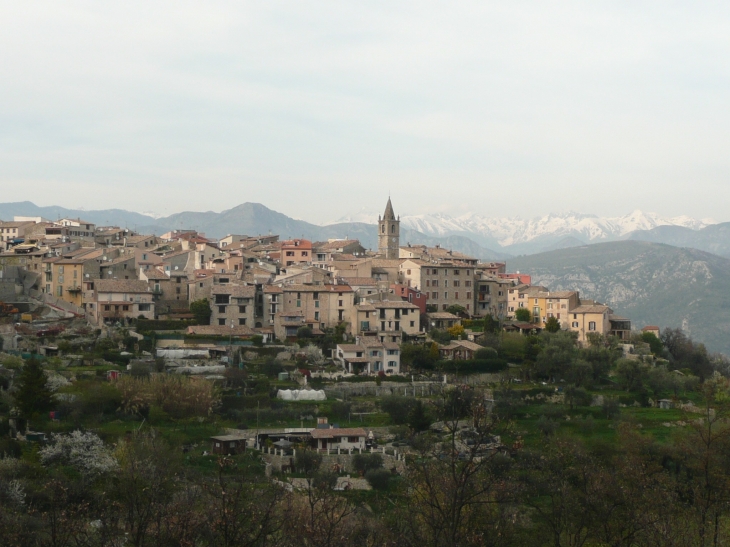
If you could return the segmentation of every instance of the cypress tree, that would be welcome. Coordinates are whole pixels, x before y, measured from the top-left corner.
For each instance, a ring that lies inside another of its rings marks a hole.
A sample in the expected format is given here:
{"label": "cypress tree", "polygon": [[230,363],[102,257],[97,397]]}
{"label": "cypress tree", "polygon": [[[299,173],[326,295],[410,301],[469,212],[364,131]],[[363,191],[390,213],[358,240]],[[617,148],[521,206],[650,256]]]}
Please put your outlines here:
{"label": "cypress tree", "polygon": [[28,417],[34,414],[46,412],[53,408],[53,403],[52,394],[46,385],[47,379],[41,366],[39,361],[35,359],[30,359],[25,364],[17,380],[18,389],[15,395],[15,401],[23,417]]}

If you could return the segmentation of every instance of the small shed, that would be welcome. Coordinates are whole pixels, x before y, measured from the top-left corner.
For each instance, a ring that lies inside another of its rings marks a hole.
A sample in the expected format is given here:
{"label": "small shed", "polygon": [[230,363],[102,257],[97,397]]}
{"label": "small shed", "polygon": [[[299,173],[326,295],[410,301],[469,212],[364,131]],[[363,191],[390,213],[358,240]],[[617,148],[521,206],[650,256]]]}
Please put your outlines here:
{"label": "small shed", "polygon": [[25,437],[26,441],[33,442],[38,442],[42,443],[46,440],[45,435],[46,434],[42,432],[26,431]]}
{"label": "small shed", "polygon": [[230,455],[239,454],[245,452],[246,444],[246,437],[238,435],[222,435],[211,437],[212,447],[211,453],[221,455]]}
{"label": "small shed", "polygon": [[671,409],[673,405],[672,406],[672,401],[668,399],[662,399],[658,401],[659,408],[662,409]]}

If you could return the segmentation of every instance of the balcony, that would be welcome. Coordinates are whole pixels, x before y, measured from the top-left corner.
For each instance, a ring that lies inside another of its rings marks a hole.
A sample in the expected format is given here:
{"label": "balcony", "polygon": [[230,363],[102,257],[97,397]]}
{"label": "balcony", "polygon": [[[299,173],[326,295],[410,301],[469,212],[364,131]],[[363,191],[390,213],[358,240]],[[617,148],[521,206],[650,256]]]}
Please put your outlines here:
{"label": "balcony", "polygon": [[66,290],[71,293],[78,293],[82,291],[82,288],[79,286],[71,286],[73,287],[68,287]]}

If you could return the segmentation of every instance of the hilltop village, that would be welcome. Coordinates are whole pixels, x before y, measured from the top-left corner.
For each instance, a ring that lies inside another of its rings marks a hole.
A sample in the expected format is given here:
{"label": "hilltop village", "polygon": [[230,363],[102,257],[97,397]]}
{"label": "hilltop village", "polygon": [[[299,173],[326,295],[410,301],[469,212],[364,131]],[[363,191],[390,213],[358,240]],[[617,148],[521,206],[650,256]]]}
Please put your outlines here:
{"label": "hilltop village", "polygon": [[272,235],[231,234],[214,241],[193,230],[177,230],[157,236],[73,219],[16,218],[0,223],[0,517],[0,545],[407,545],[647,545],[704,545],[728,535],[728,506],[715,487],[728,488],[730,363],[676,329],[632,328],[631,320],[573,291],[533,285],[529,272],[510,272],[505,262],[484,262],[453,250],[401,241],[399,220],[389,199],[378,224],[378,250],[369,250],[350,238],[315,242]]}
{"label": "hilltop village", "polygon": [[[538,333],[546,328],[576,332],[578,341],[584,344],[592,334],[628,340],[632,330],[630,320],[616,315],[608,306],[581,298],[577,291],[550,291],[549,287],[533,286],[528,274],[507,273],[506,263],[482,263],[478,259],[443,248],[400,242],[400,224],[389,199],[378,225],[378,251],[365,250],[357,240],[343,239],[315,242],[304,239],[280,239],[280,235],[230,235],[214,241],[192,230],[178,230],[156,236],[117,227],[98,227],[81,219],[61,219],[53,223],[41,218],[21,218],[0,223],[0,266],[4,273],[0,285],[0,301],[33,318],[30,324],[63,312],[85,318],[92,327],[133,326],[137,320],[197,321],[185,331],[192,335],[220,336],[244,340],[260,339],[265,343],[292,341],[303,328],[314,340],[338,329],[349,341],[330,356],[348,373],[397,375],[400,371],[399,346],[405,342],[423,342],[431,331],[463,327],[465,334],[454,337],[478,343],[479,333],[464,326],[488,317],[506,331]],[[439,348],[450,355],[455,351],[474,352],[472,343],[458,351],[452,344]],[[349,356],[353,354],[373,355],[373,348],[379,349],[375,359]],[[5,348],[14,350],[14,337],[9,336]]]}

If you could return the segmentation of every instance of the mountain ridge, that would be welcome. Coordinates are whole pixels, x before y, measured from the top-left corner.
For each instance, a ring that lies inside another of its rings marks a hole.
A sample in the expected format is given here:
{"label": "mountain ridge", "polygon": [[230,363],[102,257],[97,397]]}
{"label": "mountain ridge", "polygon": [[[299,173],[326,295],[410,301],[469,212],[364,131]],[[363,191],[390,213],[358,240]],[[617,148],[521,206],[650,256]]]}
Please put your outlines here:
{"label": "mountain ridge", "polygon": [[616,313],[632,318],[634,328],[656,323],[660,328],[682,327],[699,341],[704,342],[710,350],[730,355],[730,259],[696,249],[675,247],[661,243],[628,240],[575,247],[515,258],[510,261],[510,269],[530,273],[534,284],[543,284],[551,290],[579,290],[582,298],[596,299],[612,307]]}
{"label": "mountain ridge", "polygon": [[[573,238],[577,244],[585,244],[594,242],[619,240],[627,237],[634,232],[650,230],[662,226],[678,226],[692,230],[699,230],[717,223],[711,219],[700,220],[685,216],[665,218],[653,213],[644,213],[639,209],[620,217],[602,217],[592,214],[572,212],[553,213],[526,219],[519,217],[490,218],[471,212],[455,217],[441,213],[410,215],[402,215],[400,219],[402,224],[423,233],[442,237],[446,235],[458,234],[513,255],[540,252],[550,249],[566,238]],[[372,223],[377,221],[377,214],[362,210],[354,215],[344,217],[338,221],[368,221]]]}

